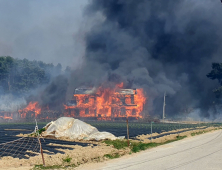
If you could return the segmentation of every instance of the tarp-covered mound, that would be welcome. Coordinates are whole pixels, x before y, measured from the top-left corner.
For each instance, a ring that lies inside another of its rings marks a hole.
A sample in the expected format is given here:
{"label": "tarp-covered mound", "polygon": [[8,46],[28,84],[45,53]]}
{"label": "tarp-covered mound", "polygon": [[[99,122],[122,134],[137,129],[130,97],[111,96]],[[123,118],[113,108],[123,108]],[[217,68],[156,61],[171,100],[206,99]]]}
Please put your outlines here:
{"label": "tarp-covered mound", "polygon": [[46,130],[42,135],[43,136],[52,136],[58,138],[63,137],[71,139],[75,139],[82,140],[80,139],[89,140],[97,140],[110,139],[112,140],[119,139],[112,134],[108,132],[100,132],[94,127],[80,120],[68,117],[62,117],[54,121],[53,121],[49,123],[45,126]]}

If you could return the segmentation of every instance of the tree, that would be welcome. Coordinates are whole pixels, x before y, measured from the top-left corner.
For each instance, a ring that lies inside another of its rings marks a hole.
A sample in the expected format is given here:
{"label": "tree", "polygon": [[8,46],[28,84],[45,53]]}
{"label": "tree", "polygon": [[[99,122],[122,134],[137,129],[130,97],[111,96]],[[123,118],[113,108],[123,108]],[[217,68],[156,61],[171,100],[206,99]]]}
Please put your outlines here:
{"label": "tree", "polygon": [[207,77],[213,80],[217,79],[220,84],[220,87],[216,89],[213,90],[213,91],[215,94],[217,98],[221,98],[222,96],[222,63],[212,63],[212,68],[211,72],[206,75]]}
{"label": "tree", "polygon": [[35,88],[39,86],[40,85],[49,83],[54,76],[56,71],[58,73],[56,74],[61,74],[62,68],[61,63],[56,66],[52,64],[47,64],[41,61],[31,61],[27,59],[15,59],[9,56],[3,56],[1,57],[0,58],[0,88],[6,93],[20,94],[24,94],[30,90]]}

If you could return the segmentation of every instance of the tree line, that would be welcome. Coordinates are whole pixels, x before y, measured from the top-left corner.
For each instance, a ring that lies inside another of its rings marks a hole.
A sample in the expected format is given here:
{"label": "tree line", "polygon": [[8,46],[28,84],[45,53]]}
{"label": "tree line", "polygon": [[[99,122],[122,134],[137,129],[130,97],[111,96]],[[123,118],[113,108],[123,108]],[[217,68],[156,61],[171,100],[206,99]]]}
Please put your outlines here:
{"label": "tree line", "polygon": [[[1,56],[0,59],[0,94],[12,93],[13,94],[19,95],[24,94],[37,87],[41,85],[49,83],[52,77],[62,74],[62,66],[60,63],[55,66],[52,63],[48,64],[41,61],[31,61],[27,59],[16,59],[9,56]],[[211,72],[206,75],[209,78],[213,80],[218,80],[218,81],[220,85],[219,87],[213,90],[213,91],[218,99],[222,97],[222,63],[212,63],[212,68]],[[71,68],[67,67],[64,72],[69,72]]]}
{"label": "tree line", "polygon": [[[59,64],[55,66],[52,64],[47,64],[41,61],[31,61],[27,59],[16,59],[9,56],[1,56],[0,59],[0,93],[3,94],[10,93],[18,95],[24,94],[33,89],[43,84],[45,84],[49,83],[52,77],[56,75],[58,75],[62,73],[62,66],[63,65]],[[66,71],[70,69],[68,68],[67,67]]]}

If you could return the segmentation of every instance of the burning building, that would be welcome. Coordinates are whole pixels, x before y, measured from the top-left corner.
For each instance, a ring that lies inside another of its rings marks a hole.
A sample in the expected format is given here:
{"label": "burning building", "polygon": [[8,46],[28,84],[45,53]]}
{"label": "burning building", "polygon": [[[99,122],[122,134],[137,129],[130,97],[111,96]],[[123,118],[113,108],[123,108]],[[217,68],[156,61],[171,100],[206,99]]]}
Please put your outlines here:
{"label": "burning building", "polygon": [[102,86],[98,88],[79,88],[75,89],[72,99],[65,104],[63,109],[59,110],[52,110],[52,108],[40,106],[37,101],[31,102],[23,109],[20,109],[16,112],[11,113],[9,112],[0,112],[0,119],[6,120],[25,120],[42,119],[40,120],[48,119],[53,120],[59,117],[64,116],[84,119],[97,120],[119,120],[127,118],[134,119],[143,118],[144,106],[146,102],[146,98],[144,94],[143,89],[123,89],[123,83],[115,86],[115,88],[106,88]]}
{"label": "burning building", "polygon": [[122,89],[117,85],[115,89],[99,87],[98,89],[92,88],[81,88],[75,89],[72,100],[71,100],[65,105],[65,116],[68,116],[80,118],[88,118],[100,120],[116,120],[121,119],[126,117],[134,119],[143,118],[142,111],[143,111],[146,100],[142,89]]}
{"label": "burning building", "polygon": [[24,109],[20,109],[17,111],[12,112],[0,111],[0,121],[2,120],[17,121],[21,121],[23,120],[30,121],[28,120],[32,121],[35,119],[39,119],[43,120],[45,119],[49,119],[53,120],[61,116],[62,116],[59,111],[51,110],[47,107],[41,107],[38,102],[34,101],[36,102],[29,102],[29,103]]}

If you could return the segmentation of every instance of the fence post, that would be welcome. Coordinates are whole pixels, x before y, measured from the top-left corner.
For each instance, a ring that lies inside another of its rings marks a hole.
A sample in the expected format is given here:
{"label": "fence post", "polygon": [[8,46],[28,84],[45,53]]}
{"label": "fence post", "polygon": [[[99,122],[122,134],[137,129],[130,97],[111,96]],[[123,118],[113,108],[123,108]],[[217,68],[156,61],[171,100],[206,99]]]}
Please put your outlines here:
{"label": "fence post", "polygon": [[151,120],[151,143],[152,141],[152,124],[153,122]]}
{"label": "fence post", "polygon": [[42,157],[43,165],[44,166],[45,166],[45,162],[44,158],[43,153],[41,142],[39,136],[38,137],[39,144],[40,146],[40,152]]}
{"label": "fence post", "polygon": [[126,118],[127,128],[127,136],[128,148],[129,146],[129,132],[128,121],[128,117]]}
{"label": "fence post", "polygon": [[44,166],[45,166],[45,162],[43,154],[42,146],[41,143],[40,136],[37,123],[37,120],[35,119],[36,124],[35,131],[34,131],[38,139],[38,140],[40,147],[40,152],[42,157],[43,165]]}

